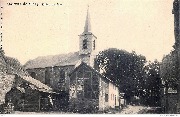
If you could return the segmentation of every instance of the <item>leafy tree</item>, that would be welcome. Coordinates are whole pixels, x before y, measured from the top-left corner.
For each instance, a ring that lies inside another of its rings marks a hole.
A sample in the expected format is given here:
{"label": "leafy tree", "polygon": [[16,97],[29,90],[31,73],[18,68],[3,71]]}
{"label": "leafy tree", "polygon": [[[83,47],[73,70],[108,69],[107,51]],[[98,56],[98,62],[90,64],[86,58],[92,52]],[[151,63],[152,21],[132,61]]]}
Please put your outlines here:
{"label": "leafy tree", "polygon": [[13,74],[17,74],[21,76],[28,75],[28,74],[24,68],[21,64],[17,59],[11,57],[5,56],[6,65],[7,69],[7,73]]}
{"label": "leafy tree", "polygon": [[146,62],[146,58],[145,57],[141,55],[137,55],[134,51],[131,53],[128,52],[124,50],[120,50],[115,48],[111,48],[100,52],[97,56],[95,62],[95,67],[100,70],[101,74],[105,76],[116,82],[120,86],[119,88],[121,91],[125,93],[125,98],[126,96],[127,101],[130,101],[131,97],[136,96],[134,95],[139,96],[142,89],[141,81],[143,81],[143,68]]}
{"label": "leafy tree", "polygon": [[145,105],[154,106],[160,106],[160,94],[161,86],[160,69],[160,64],[156,59],[154,62],[150,62],[149,60],[149,62],[144,68],[145,75],[143,81],[144,79],[143,91],[143,95],[141,95],[143,98],[143,102]]}
{"label": "leafy tree", "polygon": [[170,87],[174,89],[175,88],[177,87],[177,77],[176,77],[178,73],[177,67],[178,63],[177,58],[175,51],[172,51],[171,53],[163,57],[162,62],[160,68],[160,72],[161,70],[160,75],[161,77],[164,85],[166,85],[166,87]]}

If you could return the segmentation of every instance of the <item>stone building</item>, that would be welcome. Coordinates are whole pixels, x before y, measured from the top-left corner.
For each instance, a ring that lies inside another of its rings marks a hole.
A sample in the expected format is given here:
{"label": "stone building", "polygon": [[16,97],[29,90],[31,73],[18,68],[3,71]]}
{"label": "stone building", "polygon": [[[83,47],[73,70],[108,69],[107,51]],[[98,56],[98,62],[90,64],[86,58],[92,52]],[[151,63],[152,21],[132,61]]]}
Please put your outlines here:
{"label": "stone building", "polygon": [[[60,95],[52,91],[52,88],[35,79],[28,75],[22,67],[22,66],[19,65],[17,60],[13,58],[5,56],[4,52],[3,51],[1,47],[0,52],[0,95],[0,113],[4,113],[10,103],[12,104],[14,108],[12,109],[16,110],[21,111],[19,110],[26,111],[38,111],[48,109],[47,106],[51,105],[51,108],[55,108],[52,106],[58,106],[54,104],[50,104],[50,97],[54,96],[54,99],[58,96]],[[51,102],[54,102],[58,100],[55,100]]]}
{"label": "stone building", "polygon": [[[15,111],[39,111],[46,110],[46,111],[54,108],[55,106],[53,98],[54,94],[59,95],[54,92],[52,92],[52,89],[39,81],[28,76],[21,77],[17,75],[12,75],[11,80],[12,82],[10,86],[9,84],[9,91],[6,93],[5,98],[5,104],[12,103]],[[52,102],[51,104],[51,100],[53,100]],[[9,75],[8,77],[10,78]]]}
{"label": "stone building", "polygon": [[118,85],[109,79],[101,75],[98,71],[94,69],[94,59],[96,55],[95,53],[96,47],[96,40],[97,38],[91,31],[90,19],[89,10],[87,10],[87,14],[83,33],[79,35],[79,52],[70,53],[66,55],[59,55],[44,57],[40,57],[36,59],[28,61],[25,65],[25,67],[28,72],[32,77],[49,86],[53,88],[54,91],[58,93],[63,92],[69,96],[70,106],[74,108],[77,107],[78,111],[84,101],[84,106],[90,107],[91,105],[99,110],[104,110],[110,108],[115,108],[115,107],[119,108],[120,102],[119,92]]}

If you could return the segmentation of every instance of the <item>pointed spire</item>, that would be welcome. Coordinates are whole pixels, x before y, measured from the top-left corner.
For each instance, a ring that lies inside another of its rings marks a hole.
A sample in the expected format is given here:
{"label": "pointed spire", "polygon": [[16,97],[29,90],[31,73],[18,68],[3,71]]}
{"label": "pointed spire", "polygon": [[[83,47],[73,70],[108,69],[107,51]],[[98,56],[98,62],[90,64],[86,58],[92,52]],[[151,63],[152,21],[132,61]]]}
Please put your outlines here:
{"label": "pointed spire", "polygon": [[89,5],[88,4],[87,14],[84,28],[84,33],[87,32],[91,32],[91,28],[90,19],[89,9]]}

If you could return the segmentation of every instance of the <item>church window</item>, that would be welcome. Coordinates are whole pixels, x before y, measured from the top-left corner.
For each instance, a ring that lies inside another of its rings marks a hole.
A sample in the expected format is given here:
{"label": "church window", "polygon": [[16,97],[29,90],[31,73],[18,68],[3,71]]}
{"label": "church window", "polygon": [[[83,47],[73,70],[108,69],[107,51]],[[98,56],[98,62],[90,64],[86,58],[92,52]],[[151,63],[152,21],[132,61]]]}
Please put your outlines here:
{"label": "church window", "polygon": [[66,74],[64,70],[60,70],[60,76],[58,84],[59,89],[64,90],[67,88],[64,86],[66,86],[65,81]]}
{"label": "church window", "polygon": [[87,39],[84,39],[83,42],[83,49],[87,49]]}
{"label": "church window", "polygon": [[93,42],[93,50],[95,50],[95,39]]}
{"label": "church window", "polygon": [[45,71],[45,84],[50,84],[50,77],[48,76],[50,76],[48,71]]}
{"label": "church window", "polygon": [[29,75],[33,78],[35,78],[36,75],[35,72],[33,72]]}
{"label": "church window", "polygon": [[60,77],[59,81],[60,83],[64,83],[65,79],[65,74],[64,70],[61,70],[60,73]]}
{"label": "church window", "polygon": [[105,94],[105,102],[108,102],[108,94]]}

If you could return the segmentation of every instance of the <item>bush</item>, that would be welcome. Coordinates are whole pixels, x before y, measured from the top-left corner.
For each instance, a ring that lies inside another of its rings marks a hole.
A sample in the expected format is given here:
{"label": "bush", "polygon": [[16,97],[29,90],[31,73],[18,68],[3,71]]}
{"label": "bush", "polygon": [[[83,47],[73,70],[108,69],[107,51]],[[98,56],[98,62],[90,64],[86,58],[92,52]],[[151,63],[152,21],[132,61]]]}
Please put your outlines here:
{"label": "bush", "polygon": [[70,99],[69,111],[73,112],[84,113],[84,114],[87,113],[97,113],[98,109],[98,101],[97,100],[89,99],[85,99],[81,98],[83,99]]}

